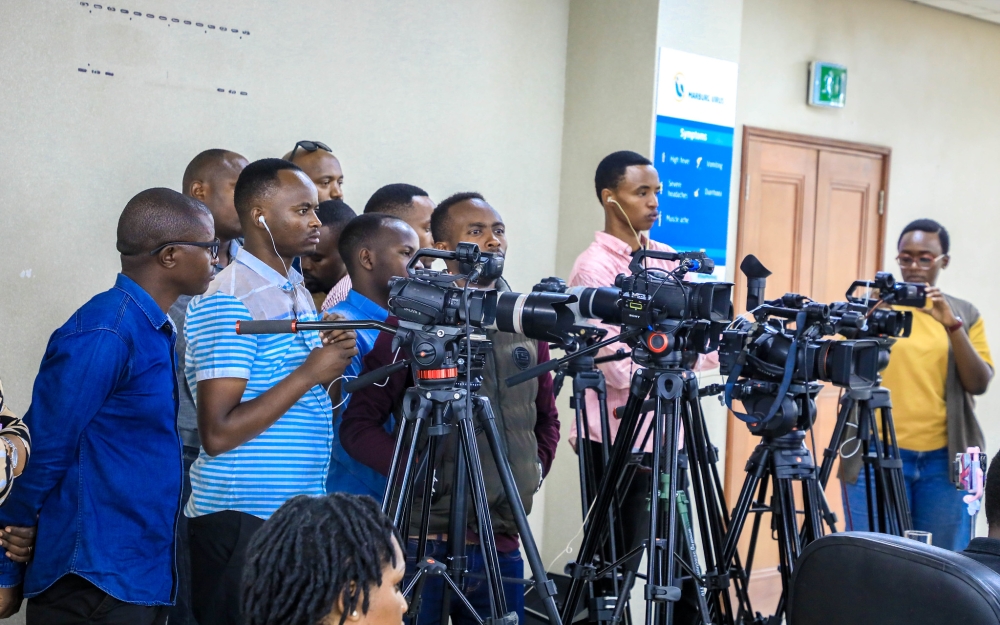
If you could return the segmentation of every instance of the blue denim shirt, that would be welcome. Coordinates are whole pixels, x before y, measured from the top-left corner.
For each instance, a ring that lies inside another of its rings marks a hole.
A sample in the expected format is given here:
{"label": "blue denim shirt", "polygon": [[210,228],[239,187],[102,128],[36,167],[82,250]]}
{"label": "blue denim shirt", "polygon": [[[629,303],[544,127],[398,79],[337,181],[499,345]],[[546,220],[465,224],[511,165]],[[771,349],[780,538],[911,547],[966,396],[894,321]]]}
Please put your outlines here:
{"label": "blue denim shirt", "polygon": [[0,524],[27,526],[38,524],[35,556],[26,568],[0,556],[0,586],[10,587],[23,581],[25,597],[39,594],[68,572],[81,576],[119,600],[140,605],[168,605],[173,602],[175,525],[181,505],[182,447],[176,424],[177,390],[174,368],[175,328],[150,295],[128,277],[119,274],[115,287],[91,299],[51,336],[35,380],[31,405],[24,418],[32,434],[32,457],[0,512]]}
{"label": "blue denim shirt", "polygon": [[[341,444],[339,434],[339,421],[334,426],[334,437],[331,462],[327,484],[327,492],[344,492],[361,495],[368,495],[380,501],[384,495],[386,478],[377,472],[349,456]],[[354,289],[350,289],[346,299],[328,311],[343,315],[347,320],[368,320],[385,321],[388,316],[388,311]],[[379,330],[357,330],[356,335],[357,355],[353,357],[344,374],[346,380],[355,379],[361,372],[363,358],[371,351],[379,334]],[[341,404],[336,415],[342,415],[351,397],[347,396],[341,400]],[[394,428],[394,421],[391,417],[386,423],[386,429],[391,432]]]}

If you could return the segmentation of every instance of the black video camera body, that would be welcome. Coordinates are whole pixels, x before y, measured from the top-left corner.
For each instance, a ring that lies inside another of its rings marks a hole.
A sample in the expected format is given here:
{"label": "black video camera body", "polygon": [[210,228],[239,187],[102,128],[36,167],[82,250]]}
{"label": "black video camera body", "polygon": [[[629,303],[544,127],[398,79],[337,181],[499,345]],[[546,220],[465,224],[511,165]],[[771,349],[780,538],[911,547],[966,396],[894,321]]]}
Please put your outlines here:
{"label": "black video camera body", "polygon": [[[400,330],[394,339],[393,349],[405,344],[413,346],[413,359],[421,368],[436,368],[457,360],[455,350],[459,348],[459,339],[467,335],[466,327],[477,330],[496,330],[521,334],[539,340],[562,342],[570,332],[576,316],[568,306],[576,299],[571,295],[547,292],[518,293],[493,289],[478,289],[471,286],[478,282],[492,282],[500,278],[503,267],[503,255],[481,252],[475,244],[462,242],[454,252],[422,248],[409,263],[407,278],[394,278],[390,283],[389,311],[399,319]],[[423,256],[458,261],[464,273],[455,275],[428,269],[416,269],[415,264]],[[465,286],[456,286],[462,280]]]}
{"label": "black video camera body", "polygon": [[[702,252],[672,252],[639,250],[629,265],[630,274],[618,274],[614,287],[571,287],[567,292],[576,296],[577,302],[570,306],[580,319],[597,319],[607,324],[621,326],[624,340],[632,349],[633,360],[641,364],[663,365],[669,357],[677,364],[691,365],[698,354],[704,354],[716,350],[722,330],[732,318],[731,294],[732,282],[687,282],[682,279],[689,271],[711,274],[715,264]],[[647,258],[678,261],[678,267],[671,272],[643,267],[643,260]]]}
{"label": "black video camera body", "polygon": [[[890,273],[878,273],[874,281],[855,281],[847,292],[847,301],[824,305],[797,294],[787,294],[776,300],[762,301],[764,281],[770,273],[751,255],[740,266],[748,278],[748,308],[755,321],[743,319],[723,332],[719,353],[721,373],[729,377],[726,400],[730,407],[732,399],[740,399],[748,413],[737,413],[753,433],[779,436],[794,429],[806,430],[815,418],[814,399],[824,381],[849,390],[863,390],[878,386],[881,372],[888,363],[889,350],[896,337],[908,337],[912,321],[912,312],[880,308],[884,304],[923,306],[925,302],[924,285],[895,282]],[[847,338],[842,340],[823,338],[838,334]],[[855,294],[860,287],[867,290],[863,296]]]}

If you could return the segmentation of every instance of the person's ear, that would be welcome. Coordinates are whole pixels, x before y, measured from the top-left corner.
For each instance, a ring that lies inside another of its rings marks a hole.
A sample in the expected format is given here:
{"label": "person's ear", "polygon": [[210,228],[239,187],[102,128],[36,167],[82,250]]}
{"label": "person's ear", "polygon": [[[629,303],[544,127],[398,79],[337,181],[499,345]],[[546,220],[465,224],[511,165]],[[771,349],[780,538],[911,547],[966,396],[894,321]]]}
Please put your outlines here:
{"label": "person's ear", "polygon": [[252,208],[250,213],[252,225],[256,226],[258,228],[263,229],[267,229],[266,225],[265,227],[266,220],[263,209],[256,206]]}
{"label": "person's ear", "polygon": [[947,268],[949,266],[950,260],[950,256],[946,254],[945,254],[942,260],[941,267],[942,270]]}
{"label": "person's ear", "polygon": [[614,208],[615,204],[611,201],[613,193],[611,189],[603,189],[600,194],[602,206],[606,208]]}
{"label": "person's ear", "polygon": [[369,249],[365,248],[361,248],[358,253],[358,260],[362,268],[369,271],[373,271],[375,267],[375,254]]}
{"label": "person's ear", "polygon": [[179,251],[179,246],[169,246],[161,250],[157,255],[157,262],[162,266],[169,269],[172,269],[176,267],[178,262],[177,255]]}
{"label": "person's ear", "polygon": [[204,203],[208,193],[208,185],[200,180],[192,182],[188,191],[190,196]]}
{"label": "person's ear", "polygon": [[435,250],[436,249],[446,251],[448,250],[448,245],[444,242],[436,241],[433,246]]}

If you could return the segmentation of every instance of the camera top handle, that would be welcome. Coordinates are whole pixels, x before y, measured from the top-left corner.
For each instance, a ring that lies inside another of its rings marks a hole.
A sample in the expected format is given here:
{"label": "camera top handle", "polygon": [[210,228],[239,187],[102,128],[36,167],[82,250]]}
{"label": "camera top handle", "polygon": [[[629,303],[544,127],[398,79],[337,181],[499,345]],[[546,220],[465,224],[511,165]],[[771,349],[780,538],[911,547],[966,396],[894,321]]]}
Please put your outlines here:
{"label": "camera top handle", "polygon": [[635,275],[644,270],[643,259],[649,258],[680,262],[679,269],[683,268],[684,272],[692,271],[703,274],[713,274],[715,266],[714,261],[703,252],[673,252],[650,250],[643,248],[635,253],[628,267],[630,272]]}

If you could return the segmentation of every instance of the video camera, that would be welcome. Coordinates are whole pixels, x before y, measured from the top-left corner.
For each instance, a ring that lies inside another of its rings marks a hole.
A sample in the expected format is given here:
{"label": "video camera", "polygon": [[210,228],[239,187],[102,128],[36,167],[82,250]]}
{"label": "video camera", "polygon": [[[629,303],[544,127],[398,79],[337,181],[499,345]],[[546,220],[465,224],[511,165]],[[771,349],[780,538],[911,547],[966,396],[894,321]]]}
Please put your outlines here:
{"label": "video camera", "polygon": [[[684,282],[683,277],[690,271],[712,274],[715,263],[702,252],[667,252],[642,249],[635,254],[629,266],[630,274],[618,274],[614,287],[568,287],[558,278],[546,278],[535,288],[541,291],[564,294],[571,297],[566,306],[576,316],[572,324],[558,326],[569,346],[567,356],[544,363],[505,380],[508,386],[514,386],[547,371],[554,370],[570,361],[593,353],[607,345],[620,341],[631,347],[632,360],[643,366],[692,367],[698,355],[717,350],[720,334],[732,317],[731,293],[732,283],[714,282]],[[622,327],[619,335],[603,341],[585,340],[590,333],[588,319]],[[671,271],[647,268],[643,261],[647,258],[677,261],[679,265]]]}
{"label": "video camera", "polygon": [[[576,296],[577,302],[569,306],[582,319],[599,319],[605,323],[622,326],[621,340],[632,348],[633,359],[640,364],[660,364],[670,353],[683,353],[691,365],[696,355],[708,353],[717,349],[721,332],[732,318],[731,293],[733,284],[721,282],[685,282],[682,277],[689,272],[712,274],[715,263],[702,252],[672,252],[640,250],[634,256],[629,266],[630,274],[618,274],[614,287],[572,287],[565,292]],[[673,271],[645,268],[643,261],[648,258],[677,261],[678,265]]]}
{"label": "video camera", "polygon": [[[912,312],[881,308],[890,304],[922,307],[925,302],[924,285],[896,282],[890,273],[877,273],[875,281],[855,281],[847,292],[847,301],[827,305],[792,292],[772,301],[763,301],[766,278],[771,274],[754,256],[748,255],[739,267],[748,278],[747,308],[754,321],[742,317],[723,332],[719,353],[721,373],[728,376],[725,402],[732,408],[732,399],[740,399],[747,413],[734,413],[747,423],[751,433],[777,437],[794,429],[806,430],[815,419],[815,398],[825,381],[850,390],[870,389],[879,385],[880,373],[888,363],[889,349],[896,338],[908,336],[912,323]],[[822,337],[844,335],[843,340]]]}

